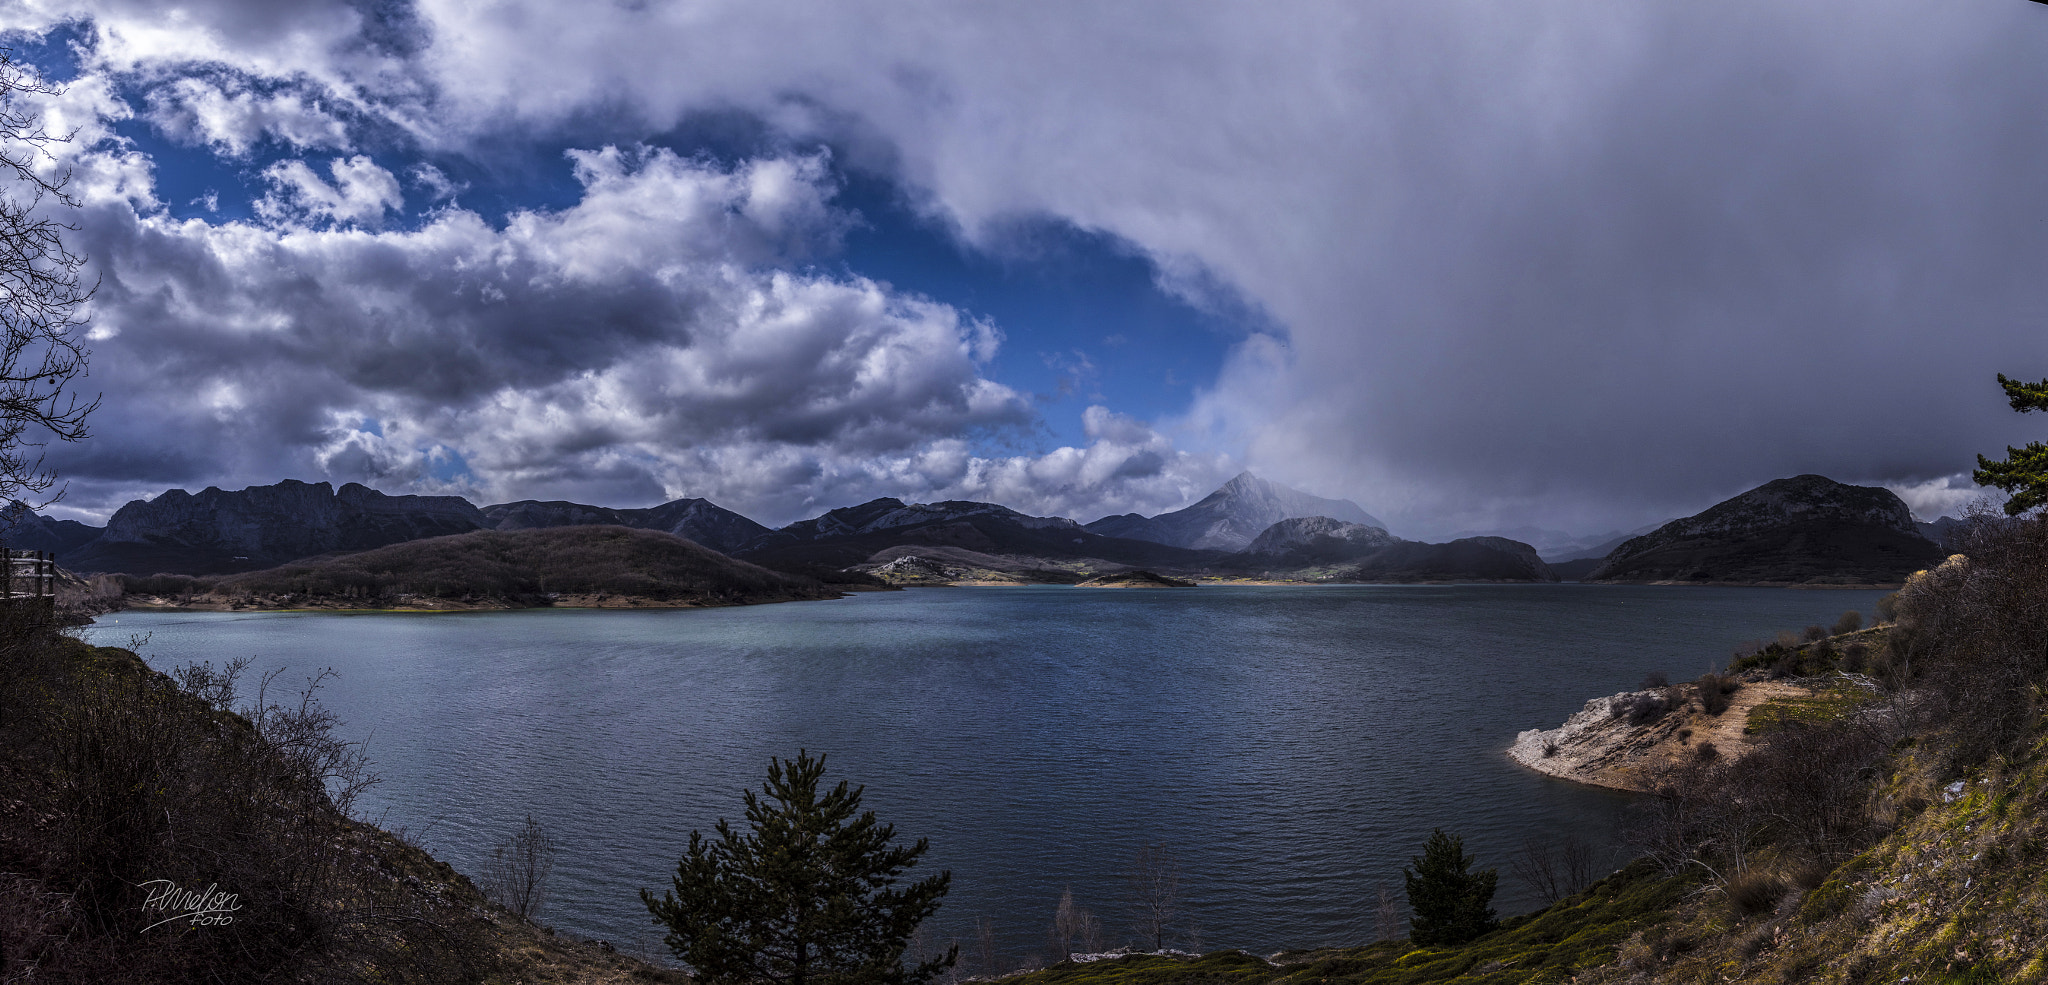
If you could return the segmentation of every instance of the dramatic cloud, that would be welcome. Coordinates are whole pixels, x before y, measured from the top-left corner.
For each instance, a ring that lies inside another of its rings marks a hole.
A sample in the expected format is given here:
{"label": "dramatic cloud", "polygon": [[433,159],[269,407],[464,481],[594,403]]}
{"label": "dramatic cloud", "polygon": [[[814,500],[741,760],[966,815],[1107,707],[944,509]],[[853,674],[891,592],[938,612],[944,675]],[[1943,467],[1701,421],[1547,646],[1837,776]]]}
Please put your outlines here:
{"label": "dramatic cloud", "polygon": [[[768,500],[781,484],[823,497],[950,488],[1094,513],[1156,495],[1127,472],[1202,475],[1227,457],[1324,494],[1352,496],[1408,534],[1529,522],[1584,531],[1635,526],[1796,471],[1896,484],[1926,510],[1957,500],[1972,455],[2032,436],[1991,386],[1992,373],[2047,374],[2048,59],[2039,57],[2048,19],[2037,4],[1933,5],[1903,1],[1620,6],[1598,2],[966,7],[950,4],[725,2],[571,5],[546,2],[262,5],[221,1],[163,19],[149,4],[28,5],[31,26],[90,17],[92,71],[157,85],[144,109],[164,132],[240,155],[263,135],[293,149],[355,151],[321,120],[363,120],[445,155],[599,127],[626,145],[707,113],[750,113],[797,146],[828,140],[847,166],[883,171],[974,244],[1000,252],[1016,217],[1047,216],[1133,243],[1189,301],[1262,316],[1221,374],[1150,438],[1121,443],[1091,420],[1091,447],[1014,457],[987,450],[975,429],[1022,426],[1029,412],[976,368],[974,349],[995,327],[858,280],[801,273],[806,256],[829,254],[835,217],[800,155],[759,162],[718,179],[766,186],[711,194],[722,212],[667,225],[612,202],[643,170],[584,161],[585,200],[559,215],[525,215],[500,232],[451,213],[408,233],[188,228],[143,215],[131,238],[188,258],[248,310],[331,327],[253,336],[262,352],[406,409],[405,456],[532,413],[563,427],[460,448],[469,467],[644,476],[668,490],[718,469]],[[765,339],[817,329],[852,353],[913,351],[904,384],[825,385],[841,349],[762,343],[834,397],[808,418],[739,356]],[[620,307],[618,324],[582,318],[608,359],[589,360],[509,314],[503,326],[442,297],[480,298],[493,289],[541,312]],[[690,397],[650,419],[735,442],[656,454],[628,419],[653,410],[640,372],[668,374],[762,399]],[[308,162],[288,176],[307,221],[358,222],[387,202]],[[344,440],[325,420],[257,442],[338,449],[328,461],[366,461],[398,432]],[[522,238],[521,223],[622,251],[609,268]],[[417,351],[410,372],[364,369],[358,334]],[[170,324],[153,332],[166,359],[208,338]],[[397,299],[430,308],[447,330],[410,329]],[[758,295],[798,312],[793,330],[741,301]],[[507,250],[541,279],[487,275]],[[649,247],[685,256],[690,274],[668,275]],[[300,312],[302,290],[340,312]],[[138,289],[109,306],[164,304]],[[687,199],[706,179],[661,187]]]}
{"label": "dramatic cloud", "polygon": [[[1154,485],[1170,449],[1136,424],[1091,411],[1102,445],[1040,472],[1057,482],[1037,491],[995,474],[1030,466],[973,457],[959,435],[1028,425],[1029,402],[978,371],[999,347],[999,333],[948,306],[893,294],[871,280],[792,273],[781,266],[839,232],[820,158],[767,159],[728,170],[658,151],[606,149],[575,153],[584,198],[564,211],[518,213],[500,230],[464,210],[441,211],[415,230],[381,232],[173,220],[126,202],[92,207],[82,243],[102,273],[95,380],[116,396],[95,421],[100,438],[65,455],[64,466],[86,500],[129,495],[146,483],[269,481],[281,472],[480,496],[573,495],[603,503],[645,503],[702,494],[780,521],[860,495],[999,490],[1030,502],[1087,505],[1070,480],[1090,469],[1106,480],[1124,458],[1145,463],[1122,478]],[[397,202],[396,179],[363,158],[334,162],[331,186],[297,162],[272,170],[310,216],[372,220]],[[1165,487],[1147,506],[1185,494]]]}

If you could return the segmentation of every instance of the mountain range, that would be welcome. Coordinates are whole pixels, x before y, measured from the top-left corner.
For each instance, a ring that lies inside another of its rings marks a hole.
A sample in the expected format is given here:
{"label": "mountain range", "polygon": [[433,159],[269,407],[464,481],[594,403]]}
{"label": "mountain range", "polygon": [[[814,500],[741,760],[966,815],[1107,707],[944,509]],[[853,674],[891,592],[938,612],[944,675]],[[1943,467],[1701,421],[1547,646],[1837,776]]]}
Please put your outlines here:
{"label": "mountain range", "polygon": [[1352,501],[1319,498],[1244,472],[1188,508],[1151,517],[1128,513],[1082,524],[1068,518],[1031,516],[997,504],[966,501],[911,503],[888,497],[837,509],[774,530],[701,498],[631,509],[532,500],[478,507],[457,496],[390,496],[364,486],[288,481],[231,492],[210,488],[194,495],[178,489],[121,507],[104,529],[31,515],[0,533],[9,546],[52,550],[66,567],[83,572],[230,574],[452,534],[603,525],[659,531],[762,566],[838,584],[1067,583],[1138,568],[1172,575],[1267,580],[1361,582],[1561,580],[1775,583],[1889,583],[1943,554],[1922,532],[1950,528],[1916,524],[1904,504],[1884,489],[1848,486],[1814,475],[1775,480],[1690,517],[1627,537],[1600,556],[1547,564],[1530,543],[1496,536],[1463,537],[1439,544],[1402,540]]}

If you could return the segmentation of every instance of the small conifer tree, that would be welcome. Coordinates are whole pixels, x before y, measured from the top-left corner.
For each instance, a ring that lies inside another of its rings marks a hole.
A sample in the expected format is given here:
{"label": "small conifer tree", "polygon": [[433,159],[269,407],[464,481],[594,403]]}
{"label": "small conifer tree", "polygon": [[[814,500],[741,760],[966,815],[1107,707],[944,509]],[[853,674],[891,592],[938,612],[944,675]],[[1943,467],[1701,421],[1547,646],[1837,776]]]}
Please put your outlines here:
{"label": "small conifer tree", "polygon": [[861,791],[842,782],[821,797],[817,792],[825,761],[802,752],[791,762],[772,760],[761,799],[751,789],[743,795],[752,832],[742,837],[721,818],[713,841],[694,831],[669,890],[657,898],[647,889],[639,894],[656,922],[668,926],[664,941],[704,985],[922,985],[954,965],[957,945],[941,957],[905,968],[901,960],[917,927],[936,911],[951,882],[948,871],[902,886],[898,878],[928,850],[926,839],[907,847],[892,845],[894,829],[860,808]]}
{"label": "small conifer tree", "polygon": [[1413,860],[1414,870],[1404,869],[1406,890],[1412,912],[1410,939],[1416,944],[1425,946],[1464,943],[1496,929],[1497,921],[1491,903],[1497,884],[1497,869],[1470,871],[1475,858],[1463,853],[1462,839],[1436,829],[1425,844],[1423,854]]}
{"label": "small conifer tree", "polygon": [[[2048,503],[2048,446],[2033,441],[2023,448],[2007,447],[2007,459],[1994,461],[1982,455],[1977,456],[1979,467],[1972,475],[1978,485],[1995,486],[2011,495],[2004,507],[2006,514],[2016,516]],[[1997,379],[2007,396],[2011,409],[2022,413],[2038,410],[2048,410],[2048,380],[2028,384],[1998,374]]]}

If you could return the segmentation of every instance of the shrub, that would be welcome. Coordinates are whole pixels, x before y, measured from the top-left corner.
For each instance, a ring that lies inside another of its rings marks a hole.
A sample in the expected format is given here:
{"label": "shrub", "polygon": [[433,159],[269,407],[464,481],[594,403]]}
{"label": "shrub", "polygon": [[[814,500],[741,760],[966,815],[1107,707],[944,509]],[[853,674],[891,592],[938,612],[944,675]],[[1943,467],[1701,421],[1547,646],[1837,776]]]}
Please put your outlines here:
{"label": "shrub", "polygon": [[1802,642],[1814,642],[1825,638],[1829,635],[1828,628],[1817,624],[1807,626],[1802,635]]}
{"label": "shrub", "polygon": [[1616,699],[1610,706],[1610,716],[1624,719],[1632,725],[1644,725],[1660,720],[1672,710],[1672,704],[1664,692],[1651,690],[1631,693]]}
{"label": "shrub", "polygon": [[1661,689],[1669,686],[1670,682],[1668,675],[1662,671],[1652,671],[1645,675],[1638,690],[1646,690]]}
{"label": "shrub", "polygon": [[1701,762],[1712,762],[1720,756],[1717,746],[1712,741],[1702,740],[1695,749],[1695,755]]}
{"label": "shrub", "polygon": [[1697,695],[1706,714],[1718,716],[1726,711],[1730,704],[1730,695],[1740,688],[1740,682],[1731,676],[1714,673],[1708,673],[1701,676],[1696,684]]}
{"label": "shrub", "polygon": [[1861,629],[1863,624],[1863,618],[1860,612],[1854,610],[1844,611],[1842,616],[1836,621],[1832,629],[1834,635],[1842,635],[1855,632]]}
{"label": "shrub", "polygon": [[1787,883],[1775,873],[1752,870],[1733,876],[1722,887],[1732,910],[1738,918],[1751,917],[1772,911],[1789,889]]}
{"label": "shrub", "polygon": [[1425,843],[1423,854],[1413,859],[1414,871],[1403,868],[1406,890],[1413,916],[1411,922],[1411,942],[1423,946],[1464,943],[1484,935],[1499,926],[1491,904],[1498,880],[1497,869],[1471,871],[1475,859],[1463,853],[1462,840],[1437,829]]}

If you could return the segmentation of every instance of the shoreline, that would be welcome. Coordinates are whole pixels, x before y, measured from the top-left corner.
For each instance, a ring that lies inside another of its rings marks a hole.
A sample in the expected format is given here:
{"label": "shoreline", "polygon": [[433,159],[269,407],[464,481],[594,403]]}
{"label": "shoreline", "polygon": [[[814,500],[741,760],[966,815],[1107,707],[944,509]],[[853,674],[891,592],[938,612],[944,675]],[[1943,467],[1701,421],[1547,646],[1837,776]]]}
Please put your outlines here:
{"label": "shoreline", "polygon": [[[1696,697],[1696,684],[1682,684],[1670,688],[1629,691],[1592,699],[1556,728],[1524,730],[1504,752],[1513,762],[1540,774],[1584,785],[1631,793],[1652,793],[1665,773],[1689,761],[1701,759],[1739,760],[1752,745],[1746,731],[1754,710],[1772,701],[1808,699],[1819,693],[1810,687],[1782,681],[1742,681],[1723,713],[1708,715]],[[1617,702],[1687,689],[1682,703],[1656,720],[1635,725],[1613,712]],[[1700,748],[1710,742],[1716,753],[1703,757]]]}

